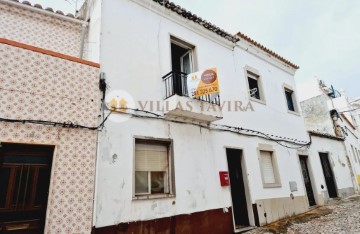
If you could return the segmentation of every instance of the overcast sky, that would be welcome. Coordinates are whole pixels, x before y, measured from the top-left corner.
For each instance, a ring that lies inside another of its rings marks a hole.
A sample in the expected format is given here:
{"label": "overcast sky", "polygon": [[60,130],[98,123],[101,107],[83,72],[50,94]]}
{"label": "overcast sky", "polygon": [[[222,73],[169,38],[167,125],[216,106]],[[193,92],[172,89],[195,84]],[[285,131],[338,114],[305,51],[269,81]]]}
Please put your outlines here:
{"label": "overcast sky", "polygon": [[[291,0],[199,0],[173,0],[179,5],[233,34],[239,31],[247,35],[301,67],[295,75],[297,85],[312,79],[322,79],[329,85],[333,84],[336,89],[344,89],[350,97],[360,97],[360,0]],[[62,10],[67,13],[73,13],[75,9],[75,0],[31,0],[32,3],[39,3],[45,6],[50,6],[54,9]],[[84,0],[78,0],[79,4]]]}

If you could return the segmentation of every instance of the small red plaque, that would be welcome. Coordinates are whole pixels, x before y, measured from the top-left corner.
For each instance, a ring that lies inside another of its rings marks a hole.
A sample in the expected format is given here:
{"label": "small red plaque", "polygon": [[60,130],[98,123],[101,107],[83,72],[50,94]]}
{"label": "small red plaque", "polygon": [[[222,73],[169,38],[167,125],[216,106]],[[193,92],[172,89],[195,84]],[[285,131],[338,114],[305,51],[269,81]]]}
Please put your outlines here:
{"label": "small red plaque", "polygon": [[220,171],[219,174],[221,186],[229,186],[230,184],[229,173],[226,171]]}

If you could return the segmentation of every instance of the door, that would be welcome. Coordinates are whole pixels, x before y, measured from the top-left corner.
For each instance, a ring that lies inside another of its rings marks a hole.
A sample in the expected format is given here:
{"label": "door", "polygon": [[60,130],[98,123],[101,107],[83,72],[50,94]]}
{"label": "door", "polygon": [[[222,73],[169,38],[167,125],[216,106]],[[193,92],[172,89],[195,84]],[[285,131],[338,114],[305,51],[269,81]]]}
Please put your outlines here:
{"label": "door", "polygon": [[[180,57],[181,71],[183,73],[188,74],[192,73],[193,70],[192,65],[192,51],[190,50]],[[186,96],[188,95],[187,86],[187,77],[186,75],[182,75],[181,84],[182,82],[181,88],[182,86],[182,93],[185,97]]]}
{"label": "door", "polygon": [[322,167],[325,179],[328,192],[330,198],[334,198],[337,197],[337,194],[335,182],[333,174],[327,153],[319,153]]}
{"label": "door", "polygon": [[316,204],[312,187],[312,185],[309,173],[307,162],[307,157],[305,156],[299,156],[302,172],[303,177],[306,190],[309,204],[311,206],[317,205]]}
{"label": "door", "polygon": [[44,146],[20,144],[7,144],[3,143],[0,155],[0,227],[1,233],[12,233],[16,234],[27,233],[43,233],[44,229],[46,209],[47,205],[51,170],[52,158],[54,146]]}
{"label": "door", "polygon": [[241,163],[242,151],[235,149],[226,149],[227,158],[228,166],[230,181],[231,194],[232,198],[233,209],[233,213],[236,229],[250,226],[249,225],[249,220],[247,206],[246,196],[243,176]]}
{"label": "door", "polygon": [[181,68],[181,72],[188,74],[192,73],[192,55],[191,57],[192,51],[190,50],[188,51],[180,57]]}

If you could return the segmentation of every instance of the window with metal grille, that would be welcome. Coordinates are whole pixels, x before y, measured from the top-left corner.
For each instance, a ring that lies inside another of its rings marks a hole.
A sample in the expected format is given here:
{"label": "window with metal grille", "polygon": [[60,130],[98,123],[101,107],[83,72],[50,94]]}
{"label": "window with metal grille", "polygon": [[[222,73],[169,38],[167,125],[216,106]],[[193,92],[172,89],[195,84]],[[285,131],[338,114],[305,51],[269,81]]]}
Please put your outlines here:
{"label": "window with metal grille", "polygon": [[259,77],[249,72],[248,73],[248,81],[250,97],[260,100],[261,100],[262,94],[260,94],[260,88],[259,81]]}

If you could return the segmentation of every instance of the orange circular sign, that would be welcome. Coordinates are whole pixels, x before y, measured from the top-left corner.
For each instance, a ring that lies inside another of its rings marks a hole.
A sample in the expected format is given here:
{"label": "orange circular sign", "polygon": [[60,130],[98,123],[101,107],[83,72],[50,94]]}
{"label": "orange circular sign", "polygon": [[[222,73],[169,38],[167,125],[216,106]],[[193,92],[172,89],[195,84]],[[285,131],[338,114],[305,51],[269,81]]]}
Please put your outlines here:
{"label": "orange circular sign", "polygon": [[210,84],[214,82],[217,78],[217,73],[212,70],[207,70],[202,73],[201,78],[202,82],[206,84]]}

